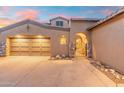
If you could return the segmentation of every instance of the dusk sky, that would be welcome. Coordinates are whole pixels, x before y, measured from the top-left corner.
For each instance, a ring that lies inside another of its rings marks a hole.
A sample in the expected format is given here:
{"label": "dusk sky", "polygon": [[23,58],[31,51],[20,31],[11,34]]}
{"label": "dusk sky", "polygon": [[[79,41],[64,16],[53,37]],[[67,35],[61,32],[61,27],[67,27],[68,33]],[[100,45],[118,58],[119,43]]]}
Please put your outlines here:
{"label": "dusk sky", "polygon": [[68,18],[80,17],[81,18],[104,18],[109,15],[113,12],[114,12],[119,8],[121,7],[117,6],[119,7],[115,6],[94,6],[90,7],[86,6],[75,6],[77,7],[73,6],[15,6],[11,7],[5,6],[0,6],[0,25],[4,25],[8,24],[7,25],[12,23],[15,22],[26,19],[30,19],[35,20],[42,22],[49,22],[49,19],[54,18],[52,17],[60,16]]}

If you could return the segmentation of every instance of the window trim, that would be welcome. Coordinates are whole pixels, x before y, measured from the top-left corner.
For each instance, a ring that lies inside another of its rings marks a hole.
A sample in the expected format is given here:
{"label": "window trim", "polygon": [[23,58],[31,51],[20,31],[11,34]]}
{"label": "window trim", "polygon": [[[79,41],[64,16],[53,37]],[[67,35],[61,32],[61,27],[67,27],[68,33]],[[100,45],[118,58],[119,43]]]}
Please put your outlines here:
{"label": "window trim", "polygon": [[62,21],[56,21],[56,26],[59,26],[63,27],[64,26],[64,22]]}

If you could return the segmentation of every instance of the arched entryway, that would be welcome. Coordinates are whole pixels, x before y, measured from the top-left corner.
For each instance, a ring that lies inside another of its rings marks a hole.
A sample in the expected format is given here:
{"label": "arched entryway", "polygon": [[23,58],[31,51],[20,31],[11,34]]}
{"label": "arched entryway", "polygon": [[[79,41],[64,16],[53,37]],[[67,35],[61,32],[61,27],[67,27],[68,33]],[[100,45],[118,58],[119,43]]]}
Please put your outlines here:
{"label": "arched entryway", "polygon": [[75,45],[76,49],[75,50],[75,56],[78,57],[83,57],[87,56],[87,45],[88,43],[86,35],[82,33],[77,33],[75,39]]}

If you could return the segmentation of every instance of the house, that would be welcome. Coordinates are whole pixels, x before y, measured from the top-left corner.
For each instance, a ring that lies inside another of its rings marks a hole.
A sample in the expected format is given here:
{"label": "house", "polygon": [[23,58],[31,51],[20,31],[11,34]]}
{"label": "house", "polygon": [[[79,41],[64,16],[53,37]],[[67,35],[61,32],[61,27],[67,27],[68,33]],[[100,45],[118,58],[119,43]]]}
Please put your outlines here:
{"label": "house", "polygon": [[[88,56],[87,51],[87,45],[89,41],[90,43],[90,35],[88,31],[87,33],[87,27],[91,26],[92,25],[98,21],[98,19],[93,19],[73,18],[70,20],[67,19],[62,17],[57,17],[50,20],[50,23],[40,23],[36,21],[30,20],[24,20],[2,28],[0,30],[0,35],[1,55],[12,56],[23,56],[27,55],[34,56],[54,56],[58,55],[69,56],[73,57],[74,56]],[[84,39],[84,41],[81,40]],[[77,48],[76,50],[74,49]]]}
{"label": "house", "polygon": [[124,31],[124,9],[122,9],[112,14],[106,18],[101,20],[93,18],[75,18],[67,19],[62,17],[58,17],[51,19],[50,18],[50,23],[40,23],[36,21],[30,20],[26,20],[4,27],[0,29],[0,53],[1,55],[12,56],[26,56],[24,55],[33,56],[54,56],[58,55],[65,56],[73,57],[78,56],[92,57],[97,60],[114,68],[118,71],[124,73],[124,68],[123,70],[124,64],[124,56],[123,58],[124,52],[124,35],[123,37]]}
{"label": "house", "polygon": [[57,17],[50,19],[50,22],[51,26],[63,27],[64,28],[69,28],[69,20],[63,17],[57,16],[59,17]]}
{"label": "house", "polygon": [[94,25],[87,29],[91,32],[92,48],[92,57],[97,60],[98,60],[104,64],[109,65],[111,67],[124,74],[124,55],[123,57],[124,53],[124,10],[123,8],[119,10],[112,14],[106,18],[98,22]]}

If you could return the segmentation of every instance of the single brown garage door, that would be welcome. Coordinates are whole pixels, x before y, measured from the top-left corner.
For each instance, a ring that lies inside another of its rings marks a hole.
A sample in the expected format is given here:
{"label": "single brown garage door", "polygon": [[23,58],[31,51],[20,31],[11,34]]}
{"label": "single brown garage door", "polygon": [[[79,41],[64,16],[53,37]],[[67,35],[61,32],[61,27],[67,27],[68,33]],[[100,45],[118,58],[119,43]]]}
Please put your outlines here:
{"label": "single brown garage door", "polygon": [[50,54],[50,39],[48,38],[11,38],[10,41],[10,55],[15,56],[49,56]]}

